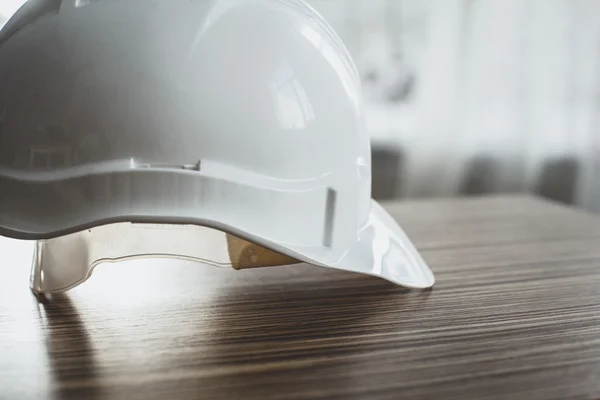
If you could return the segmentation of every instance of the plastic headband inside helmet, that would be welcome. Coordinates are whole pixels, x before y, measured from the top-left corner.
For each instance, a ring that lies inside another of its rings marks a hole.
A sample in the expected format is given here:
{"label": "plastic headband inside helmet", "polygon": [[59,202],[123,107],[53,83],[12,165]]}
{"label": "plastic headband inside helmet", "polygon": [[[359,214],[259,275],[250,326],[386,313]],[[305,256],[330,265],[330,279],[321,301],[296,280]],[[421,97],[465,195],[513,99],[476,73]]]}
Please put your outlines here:
{"label": "plastic headband inside helmet", "polygon": [[159,257],[193,261],[218,267],[231,268],[239,270],[244,269],[295,264],[300,262],[293,258],[280,254],[228,233],[212,228],[193,225],[114,223],[47,240],[41,240],[36,243],[31,280],[31,289],[37,293],[54,293],[66,291],[82,283],[90,277],[95,267],[102,263],[113,263],[133,259]]}

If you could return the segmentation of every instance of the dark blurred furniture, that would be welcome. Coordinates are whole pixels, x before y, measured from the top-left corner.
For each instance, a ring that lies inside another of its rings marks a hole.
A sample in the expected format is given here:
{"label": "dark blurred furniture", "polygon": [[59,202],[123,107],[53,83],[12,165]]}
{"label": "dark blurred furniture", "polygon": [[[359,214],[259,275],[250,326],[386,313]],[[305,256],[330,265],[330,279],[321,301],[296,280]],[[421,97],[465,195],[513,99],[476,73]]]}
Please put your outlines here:
{"label": "dark blurred furniture", "polygon": [[549,199],[567,204],[573,204],[576,199],[577,184],[579,177],[581,167],[578,161],[575,157],[563,157],[561,158],[553,159],[546,161],[542,167],[540,176],[536,186],[535,191],[539,195]]}
{"label": "dark blurred furniture", "polygon": [[372,144],[371,156],[372,170],[372,197],[379,201],[397,199],[401,190],[400,183],[403,171],[404,163],[404,152],[401,146],[391,143],[385,142],[381,144]]}
{"label": "dark blurred furniture", "polygon": [[[497,399],[516,398],[539,399],[600,398],[600,219],[572,209],[527,197],[490,197],[386,204],[387,209],[404,225],[437,275],[437,286],[431,291],[407,291],[378,279],[304,265],[239,272],[176,262],[148,261],[100,266],[92,278],[77,289],[39,305],[27,288],[28,266],[18,261],[0,263],[0,399],[37,399],[60,398],[85,399],[391,399],[408,398]],[[21,260],[3,253],[3,260]]]}

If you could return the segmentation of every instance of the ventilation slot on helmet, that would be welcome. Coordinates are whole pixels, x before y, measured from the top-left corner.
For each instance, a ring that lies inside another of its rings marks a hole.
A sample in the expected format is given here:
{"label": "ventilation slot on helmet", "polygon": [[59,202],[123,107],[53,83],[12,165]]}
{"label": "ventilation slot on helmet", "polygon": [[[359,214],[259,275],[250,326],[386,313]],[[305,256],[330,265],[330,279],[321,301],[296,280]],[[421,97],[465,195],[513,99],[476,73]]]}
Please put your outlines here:
{"label": "ventilation slot on helmet", "polygon": [[148,164],[150,163],[142,164],[135,164],[135,168],[146,169],[174,169],[178,170],[201,171],[201,162],[194,164],[166,164],[156,163]]}

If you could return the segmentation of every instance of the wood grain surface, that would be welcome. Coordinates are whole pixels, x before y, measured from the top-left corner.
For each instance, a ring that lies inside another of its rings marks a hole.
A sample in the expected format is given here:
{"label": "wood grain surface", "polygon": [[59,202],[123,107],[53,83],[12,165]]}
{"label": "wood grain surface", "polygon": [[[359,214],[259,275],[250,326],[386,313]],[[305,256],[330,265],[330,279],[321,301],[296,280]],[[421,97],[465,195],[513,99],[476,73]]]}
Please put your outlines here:
{"label": "wood grain surface", "polygon": [[151,260],[99,266],[91,280],[68,293],[39,304],[28,289],[30,244],[3,240],[3,253],[0,262],[0,399],[347,399],[514,399],[600,398],[600,220],[594,216],[543,201],[522,197],[494,197],[385,204],[406,229],[436,273],[437,283],[432,291],[406,291],[379,279],[304,265],[244,271],[229,270],[171,261]]}

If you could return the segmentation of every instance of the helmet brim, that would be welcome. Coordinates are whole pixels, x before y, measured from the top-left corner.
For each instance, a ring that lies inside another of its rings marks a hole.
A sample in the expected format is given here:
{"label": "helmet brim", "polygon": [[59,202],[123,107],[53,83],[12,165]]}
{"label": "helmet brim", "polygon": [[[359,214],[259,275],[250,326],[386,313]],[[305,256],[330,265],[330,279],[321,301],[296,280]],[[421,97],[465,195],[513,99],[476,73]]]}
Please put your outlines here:
{"label": "helmet brim", "polygon": [[401,286],[418,289],[430,288],[434,285],[435,279],[431,270],[407,235],[399,225],[377,201],[372,200],[368,224],[360,232],[360,238],[341,261],[337,264],[328,267],[379,277]]}

